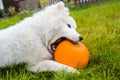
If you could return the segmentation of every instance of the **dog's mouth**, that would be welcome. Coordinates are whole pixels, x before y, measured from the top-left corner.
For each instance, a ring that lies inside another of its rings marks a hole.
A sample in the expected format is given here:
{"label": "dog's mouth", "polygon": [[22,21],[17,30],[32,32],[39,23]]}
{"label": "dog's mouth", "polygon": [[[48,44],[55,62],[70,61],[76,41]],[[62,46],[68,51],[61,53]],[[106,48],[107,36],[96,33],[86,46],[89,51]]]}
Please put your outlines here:
{"label": "dog's mouth", "polygon": [[51,47],[51,49],[54,53],[56,49],[59,44],[63,41],[67,39],[68,38],[62,37],[58,39],[56,41],[50,45]]}

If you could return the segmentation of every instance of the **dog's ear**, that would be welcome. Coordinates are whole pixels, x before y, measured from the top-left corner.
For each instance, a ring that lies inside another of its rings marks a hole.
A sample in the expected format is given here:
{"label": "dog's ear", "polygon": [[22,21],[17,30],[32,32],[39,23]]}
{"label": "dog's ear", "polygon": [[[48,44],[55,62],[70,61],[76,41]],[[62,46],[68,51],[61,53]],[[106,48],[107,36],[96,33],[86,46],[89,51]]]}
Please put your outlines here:
{"label": "dog's ear", "polygon": [[53,16],[58,15],[63,15],[61,16],[65,15],[69,15],[69,10],[66,6],[65,8],[65,4],[62,2],[58,2],[60,3],[53,4],[50,6],[46,7],[44,11],[48,12],[46,13],[50,15],[55,15]]}
{"label": "dog's ear", "polygon": [[60,2],[56,4],[57,6],[56,12],[59,14],[64,15],[69,15],[69,10],[66,6],[65,8],[65,4],[62,2]]}
{"label": "dog's ear", "polygon": [[65,6],[63,2],[59,2],[57,5],[58,9],[63,9]]}

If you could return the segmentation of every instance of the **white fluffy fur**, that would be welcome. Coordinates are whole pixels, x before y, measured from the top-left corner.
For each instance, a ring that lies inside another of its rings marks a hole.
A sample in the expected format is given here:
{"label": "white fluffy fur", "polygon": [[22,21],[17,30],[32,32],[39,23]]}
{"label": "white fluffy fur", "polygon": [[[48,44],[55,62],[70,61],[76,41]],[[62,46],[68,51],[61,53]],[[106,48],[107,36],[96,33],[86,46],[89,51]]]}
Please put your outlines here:
{"label": "white fluffy fur", "polygon": [[[31,17],[25,18],[24,20],[17,24],[6,29],[0,31],[0,67],[5,67],[10,65],[11,64],[18,64],[22,62],[24,62],[27,64],[26,68],[30,71],[36,72],[39,71],[56,71],[62,69],[64,69],[70,72],[76,71],[77,70],[73,68],[66,65],[61,64],[52,60],[53,53],[50,48],[50,45],[56,40],[61,37],[66,37],[71,40],[74,41],[79,41],[79,36],[80,36],[76,31],[76,24],[74,20],[70,15],[69,17],[69,12],[68,8],[65,7],[63,2],[59,2],[59,3],[46,7],[45,9],[41,11],[36,13]],[[71,24],[71,28],[68,27],[67,24]]]}

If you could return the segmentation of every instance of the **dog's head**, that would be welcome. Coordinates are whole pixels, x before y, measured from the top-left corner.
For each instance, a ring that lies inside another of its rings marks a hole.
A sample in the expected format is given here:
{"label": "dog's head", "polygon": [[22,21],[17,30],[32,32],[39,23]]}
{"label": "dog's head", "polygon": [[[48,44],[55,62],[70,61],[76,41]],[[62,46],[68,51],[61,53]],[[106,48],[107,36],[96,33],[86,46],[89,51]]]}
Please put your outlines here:
{"label": "dog's head", "polygon": [[50,52],[53,53],[55,50],[58,44],[62,41],[66,39],[67,39],[73,42],[77,42],[82,40],[83,39],[80,34],[76,31],[77,26],[73,18],[69,15],[69,11],[68,8],[65,7],[63,2],[59,2],[59,3],[53,5],[49,7],[47,7],[46,12],[48,17],[47,22],[48,26],[46,27],[50,29],[48,30],[46,29],[47,34],[46,34],[48,42],[47,40],[47,46]]}

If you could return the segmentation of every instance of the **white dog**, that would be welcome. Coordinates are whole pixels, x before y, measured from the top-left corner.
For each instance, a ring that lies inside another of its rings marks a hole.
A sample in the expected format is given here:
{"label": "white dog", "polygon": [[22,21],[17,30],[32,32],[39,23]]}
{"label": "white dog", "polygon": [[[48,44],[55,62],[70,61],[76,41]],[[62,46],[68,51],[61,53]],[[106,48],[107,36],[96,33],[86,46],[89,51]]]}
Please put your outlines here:
{"label": "white dog", "polygon": [[10,64],[18,64],[24,62],[27,64],[26,69],[33,72],[42,71],[57,71],[61,69],[64,69],[68,71],[69,72],[73,72],[77,70],[73,68],[63,64],[57,62],[53,60],[53,54],[57,45],[63,40],[66,39],[68,39],[74,42],[78,42],[78,41],[82,40],[82,38],[78,32],[76,32],[76,24],[73,18],[69,15],[69,11],[68,8],[65,7],[63,2],[59,2],[59,3],[46,7],[45,9],[41,11],[36,13],[31,17],[26,18],[22,21],[19,23],[6,29],[0,31],[0,67],[3,67],[10,66]]}

